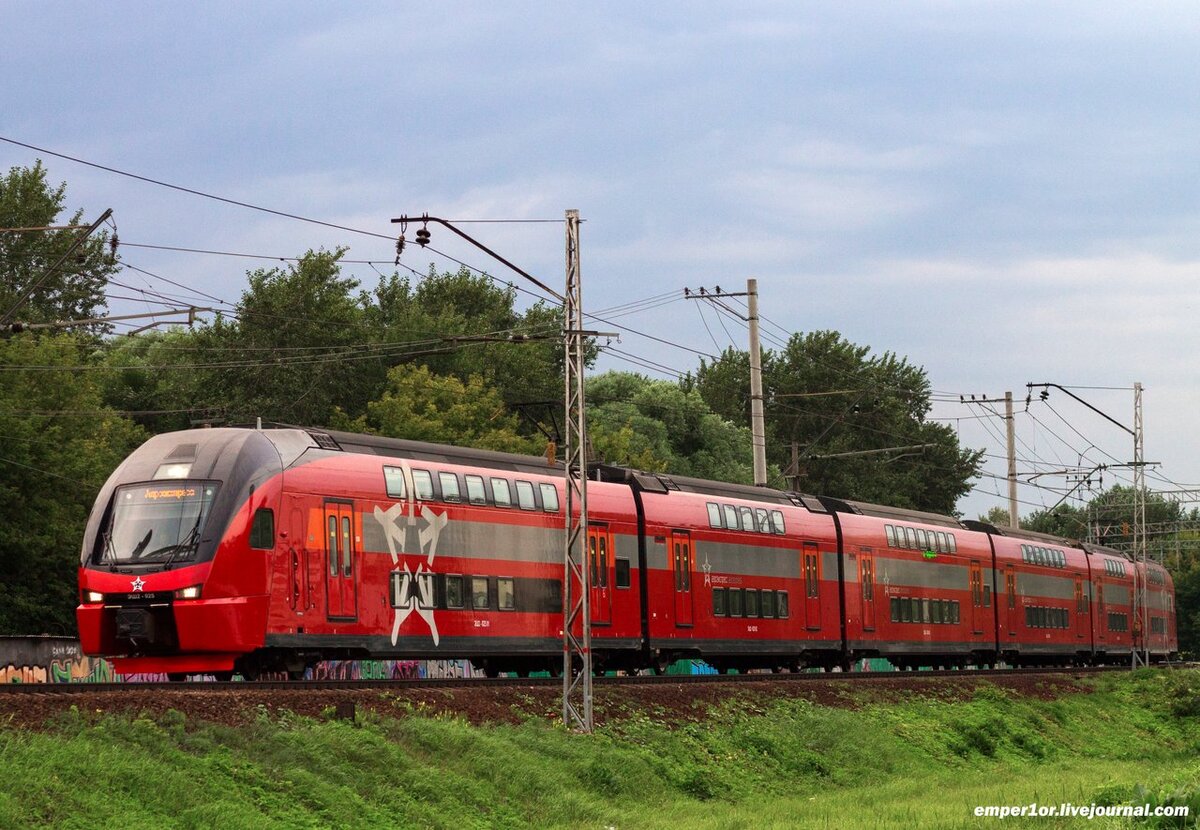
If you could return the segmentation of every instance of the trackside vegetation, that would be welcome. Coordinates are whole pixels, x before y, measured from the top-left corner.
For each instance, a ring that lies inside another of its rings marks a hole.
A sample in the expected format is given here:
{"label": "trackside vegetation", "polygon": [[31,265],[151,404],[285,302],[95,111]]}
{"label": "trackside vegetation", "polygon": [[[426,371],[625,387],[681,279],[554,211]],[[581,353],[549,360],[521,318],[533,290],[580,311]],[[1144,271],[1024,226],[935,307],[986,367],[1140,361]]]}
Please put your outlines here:
{"label": "trackside vegetation", "polygon": [[354,722],[265,711],[241,728],[190,721],[175,711],[159,718],[74,711],[42,730],[0,727],[0,826],[162,828],[625,827],[979,827],[998,820],[974,817],[974,807],[991,804],[1187,804],[1192,810],[1186,825],[1174,820],[1007,818],[1003,827],[1195,827],[1200,805],[1200,679],[1195,672],[1144,672],[1088,680],[1089,691],[1045,700],[982,684],[969,699],[914,698],[882,702],[858,686],[839,708],[783,699],[757,705],[732,699],[701,720],[664,722],[654,711],[612,712],[593,736],[575,735],[534,716],[518,724],[474,726],[458,718],[432,717],[397,707],[393,715],[361,712]]}

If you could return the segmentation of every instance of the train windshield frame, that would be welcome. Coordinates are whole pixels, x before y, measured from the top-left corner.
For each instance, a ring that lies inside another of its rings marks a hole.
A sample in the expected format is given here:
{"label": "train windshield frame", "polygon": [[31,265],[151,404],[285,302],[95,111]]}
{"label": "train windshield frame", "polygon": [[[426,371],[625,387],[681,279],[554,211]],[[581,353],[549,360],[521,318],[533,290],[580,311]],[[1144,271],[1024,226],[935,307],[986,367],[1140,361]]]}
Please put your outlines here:
{"label": "train windshield frame", "polygon": [[114,493],[111,514],[93,560],[97,565],[126,566],[151,565],[168,569],[173,564],[195,561],[206,525],[210,517],[220,483],[201,480],[172,480],[119,486]]}

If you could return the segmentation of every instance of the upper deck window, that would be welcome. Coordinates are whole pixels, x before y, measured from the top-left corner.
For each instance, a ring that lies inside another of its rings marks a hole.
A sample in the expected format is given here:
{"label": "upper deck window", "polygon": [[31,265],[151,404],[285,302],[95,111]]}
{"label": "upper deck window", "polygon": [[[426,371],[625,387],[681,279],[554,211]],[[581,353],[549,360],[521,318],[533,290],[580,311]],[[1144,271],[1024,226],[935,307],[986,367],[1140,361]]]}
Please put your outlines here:
{"label": "upper deck window", "polygon": [[383,468],[387,495],[391,498],[396,499],[404,499],[406,496],[406,487],[403,472],[401,468],[386,466]]}
{"label": "upper deck window", "polygon": [[543,504],[543,509],[547,512],[558,512],[559,507],[557,490],[553,484],[541,483],[539,486],[541,492]]}
{"label": "upper deck window", "polygon": [[486,493],[483,478],[477,475],[466,475],[465,478],[468,500],[471,504],[482,505],[487,503]]}
{"label": "upper deck window", "polygon": [[524,510],[536,510],[536,505],[532,483],[528,481],[516,480],[516,487],[519,507]]}
{"label": "upper deck window", "polygon": [[440,472],[438,476],[442,491],[442,497],[445,502],[457,502],[461,501],[460,489],[457,474],[446,472]]}
{"label": "upper deck window", "polygon": [[413,484],[416,497],[421,500],[430,500],[434,499],[434,491],[433,482],[431,474],[428,470],[420,469],[412,469]]}
{"label": "upper deck window", "polygon": [[710,527],[717,528],[723,527],[723,523],[720,504],[712,502],[707,502],[707,508]]}
{"label": "upper deck window", "polygon": [[495,505],[499,507],[512,507],[512,501],[510,483],[506,479],[492,477],[491,481],[494,500]]}

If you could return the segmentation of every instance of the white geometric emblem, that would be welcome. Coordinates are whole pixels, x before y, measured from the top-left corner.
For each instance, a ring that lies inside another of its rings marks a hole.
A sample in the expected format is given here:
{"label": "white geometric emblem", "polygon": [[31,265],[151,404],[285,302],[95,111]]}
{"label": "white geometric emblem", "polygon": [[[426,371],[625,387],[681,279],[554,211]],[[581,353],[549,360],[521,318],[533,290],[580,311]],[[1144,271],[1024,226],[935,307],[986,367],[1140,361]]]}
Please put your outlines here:
{"label": "white geometric emblem", "polygon": [[140,592],[143,590],[144,582],[140,576],[132,580],[131,587],[133,592]]}
{"label": "white geometric emblem", "polygon": [[[426,505],[420,505],[420,516],[417,515],[417,502],[410,499],[408,515],[404,515],[404,503],[394,504],[386,510],[374,507],[374,516],[382,526],[394,567],[393,572],[401,573],[399,594],[405,603],[396,608],[391,636],[392,645],[396,645],[402,624],[415,612],[429,627],[435,647],[439,644],[439,635],[434,617],[433,574],[432,566],[436,557],[439,535],[448,522],[446,513],[436,514]],[[415,551],[406,551],[408,533],[411,528],[417,528],[419,549]],[[401,562],[401,555],[425,555],[425,561],[419,562],[414,573],[407,560]]]}

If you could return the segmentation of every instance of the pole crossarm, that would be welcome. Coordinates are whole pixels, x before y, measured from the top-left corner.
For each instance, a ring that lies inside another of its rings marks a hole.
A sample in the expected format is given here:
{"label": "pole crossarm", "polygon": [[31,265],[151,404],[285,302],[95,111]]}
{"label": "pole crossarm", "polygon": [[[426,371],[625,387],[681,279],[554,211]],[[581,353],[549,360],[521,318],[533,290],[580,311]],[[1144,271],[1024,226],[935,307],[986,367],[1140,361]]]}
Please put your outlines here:
{"label": "pole crossarm", "polygon": [[419,217],[409,217],[405,215],[391,220],[392,223],[399,223],[406,225],[410,222],[426,224],[431,222],[436,223],[448,229],[469,243],[525,278],[560,302],[566,302],[565,297],[488,247],[456,227],[447,220],[425,214]]}
{"label": "pole crossarm", "polygon": [[113,210],[109,208],[94,222],[86,227],[83,231],[62,255],[46,272],[24,291],[14,304],[0,318],[0,325],[7,324],[12,318],[14,314],[36,291],[44,282],[58,270],[61,266],[90,236],[98,228],[111,217]]}
{"label": "pole crossarm", "polygon": [[1053,383],[1027,383],[1027,389],[1038,388],[1056,388],[1094,412],[1125,431],[1136,438],[1135,430],[1131,429],[1127,426],[1118,421],[1061,385]]}

